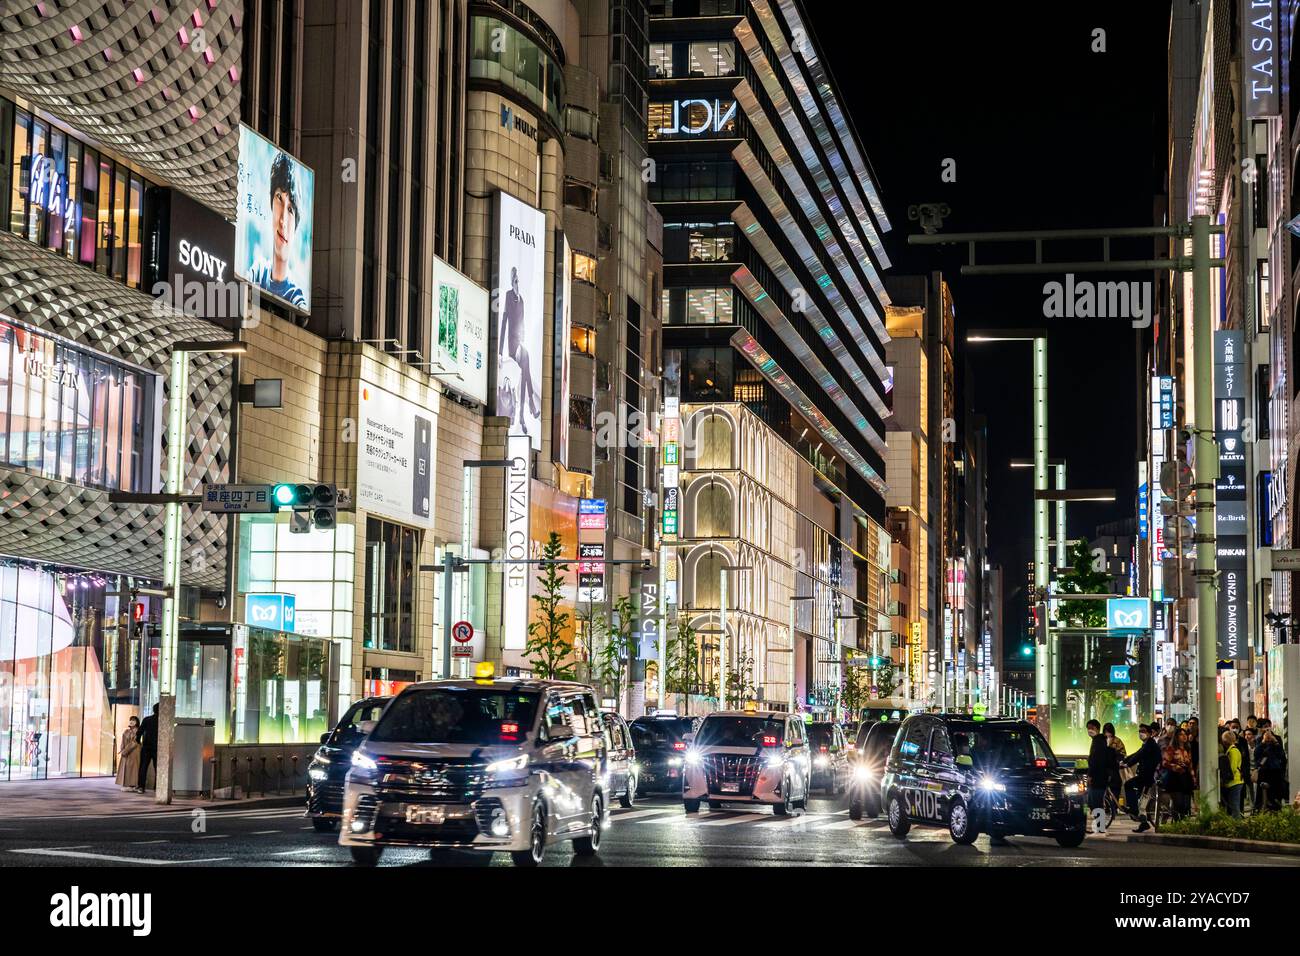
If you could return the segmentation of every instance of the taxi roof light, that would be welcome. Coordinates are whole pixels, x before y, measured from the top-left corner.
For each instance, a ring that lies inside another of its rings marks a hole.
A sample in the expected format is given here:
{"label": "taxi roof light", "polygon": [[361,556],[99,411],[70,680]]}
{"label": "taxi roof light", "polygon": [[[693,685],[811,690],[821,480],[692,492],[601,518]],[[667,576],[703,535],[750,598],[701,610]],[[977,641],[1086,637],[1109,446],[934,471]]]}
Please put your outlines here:
{"label": "taxi roof light", "polygon": [[489,682],[493,679],[495,670],[493,662],[480,662],[475,667],[475,678],[476,682],[483,683]]}
{"label": "taxi roof light", "polygon": [[757,711],[757,702],[753,700],[749,700],[745,702],[743,710],[747,713],[753,713]]}

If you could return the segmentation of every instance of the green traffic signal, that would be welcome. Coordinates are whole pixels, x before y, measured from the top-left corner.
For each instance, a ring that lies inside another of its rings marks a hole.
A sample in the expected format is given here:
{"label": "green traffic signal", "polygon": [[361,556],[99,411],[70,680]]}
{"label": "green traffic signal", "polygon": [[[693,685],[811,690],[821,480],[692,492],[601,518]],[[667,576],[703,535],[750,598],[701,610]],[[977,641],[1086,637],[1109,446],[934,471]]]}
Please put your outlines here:
{"label": "green traffic signal", "polygon": [[277,507],[287,507],[293,505],[296,501],[297,497],[295,484],[275,484],[272,490],[272,500]]}

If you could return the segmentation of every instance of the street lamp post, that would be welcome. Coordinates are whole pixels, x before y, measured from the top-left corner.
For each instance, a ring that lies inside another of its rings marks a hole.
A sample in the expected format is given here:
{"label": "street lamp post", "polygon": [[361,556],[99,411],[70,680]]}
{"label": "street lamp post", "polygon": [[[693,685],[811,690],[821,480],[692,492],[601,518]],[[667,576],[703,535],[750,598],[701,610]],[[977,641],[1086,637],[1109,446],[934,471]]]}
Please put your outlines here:
{"label": "street lamp post", "polygon": [[179,635],[179,600],[183,536],[182,483],[184,479],[187,421],[189,398],[189,354],[216,354],[241,355],[247,353],[247,344],[237,341],[178,341],[171,346],[168,403],[168,457],[164,494],[166,499],[165,512],[163,569],[164,596],[159,671],[159,703],[155,801],[160,804],[170,804],[172,797],[171,763],[174,740],[176,669]]}
{"label": "street lamp post", "polygon": [[[1047,342],[1045,330],[982,330],[968,333],[966,343],[1028,341],[1032,343],[1033,402],[1033,463],[1035,492],[1046,491],[1048,486],[1047,414],[1048,402],[1047,375]],[[1041,594],[1046,592],[1049,579],[1048,556],[1048,514],[1046,501],[1034,500],[1034,523],[1035,545],[1034,575],[1035,587]],[[1050,678],[1049,648],[1045,648],[1036,661],[1036,691],[1038,698],[1040,727],[1050,727],[1047,715]]]}

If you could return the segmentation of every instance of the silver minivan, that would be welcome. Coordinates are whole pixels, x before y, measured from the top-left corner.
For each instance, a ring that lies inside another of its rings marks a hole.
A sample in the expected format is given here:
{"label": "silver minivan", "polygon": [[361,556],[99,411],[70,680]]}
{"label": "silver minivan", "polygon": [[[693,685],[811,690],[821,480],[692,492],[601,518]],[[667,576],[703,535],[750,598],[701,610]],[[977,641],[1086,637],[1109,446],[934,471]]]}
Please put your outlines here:
{"label": "silver minivan", "polygon": [[572,839],[577,855],[596,855],[608,817],[608,800],[602,780],[606,746],[602,719],[591,687],[569,682],[493,677],[490,665],[480,665],[478,678],[424,682],[408,686],[391,702],[354,755],[347,778],[339,841],[360,865],[376,865],[386,846],[445,848],[509,852],[517,866],[541,864],[548,842]]}

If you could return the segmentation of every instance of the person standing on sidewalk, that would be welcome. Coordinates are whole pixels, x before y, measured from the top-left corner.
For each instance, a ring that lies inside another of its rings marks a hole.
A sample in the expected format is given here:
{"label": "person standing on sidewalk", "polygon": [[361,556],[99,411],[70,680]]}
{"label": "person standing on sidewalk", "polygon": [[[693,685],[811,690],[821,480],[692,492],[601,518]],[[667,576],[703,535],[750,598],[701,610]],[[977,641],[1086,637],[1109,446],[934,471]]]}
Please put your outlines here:
{"label": "person standing on sidewalk", "polygon": [[1100,833],[1105,831],[1104,817],[1098,822],[1093,815],[1093,811],[1104,807],[1106,791],[1109,785],[1114,756],[1114,752],[1108,744],[1098,720],[1092,719],[1087,722],[1087,732],[1092,739],[1088,756],[1087,774],[1088,778],[1087,803],[1093,823],[1093,832]]}
{"label": "person standing on sidewalk", "polygon": [[1180,729],[1176,732],[1174,740],[1165,751],[1161,769],[1163,777],[1161,787],[1170,793],[1172,815],[1174,819],[1180,819],[1188,815],[1190,811],[1192,793],[1195,788],[1192,769],[1192,759],[1188,747],[1188,735],[1186,730]]}
{"label": "person standing on sidewalk", "polygon": [[1101,728],[1108,745],[1113,750],[1112,761],[1112,768],[1108,784],[1109,789],[1114,793],[1117,805],[1122,804],[1125,798],[1125,783],[1129,774],[1126,773],[1124,761],[1127,755],[1126,746],[1122,740],[1117,735],[1113,723],[1108,722]]}
{"label": "person standing on sidewalk", "polygon": [[1258,781],[1256,796],[1256,806],[1262,809],[1276,810],[1280,803],[1286,799],[1283,770],[1285,758],[1280,742],[1270,727],[1264,727],[1254,754],[1254,764],[1257,769]]}
{"label": "person standing on sidewalk", "polygon": [[129,720],[128,728],[123,731],[118,758],[118,764],[115,783],[120,787],[134,789],[137,781],[140,758],[140,749],[138,738],[140,724],[138,716],[132,715]]}
{"label": "person standing on sidewalk", "polygon": [[1241,806],[1243,779],[1241,773],[1241,754],[1236,745],[1235,735],[1229,730],[1225,730],[1220,739],[1221,744],[1220,769],[1223,781],[1224,807],[1231,816],[1238,819],[1242,817]]}
{"label": "person standing on sidewalk", "polygon": [[1159,745],[1155,742],[1153,728],[1143,723],[1139,728],[1139,738],[1143,741],[1139,751],[1123,760],[1125,765],[1131,767],[1136,765],[1137,771],[1134,777],[1126,783],[1127,795],[1127,806],[1130,817],[1139,821],[1140,825],[1135,832],[1144,832],[1152,828],[1146,810],[1154,791],[1157,770],[1162,761]]}
{"label": "person standing on sidewalk", "polygon": [[136,792],[144,794],[150,763],[156,768],[159,705],[154,703],[151,715],[145,718],[141,724],[139,737],[140,745],[140,761],[137,781]]}

